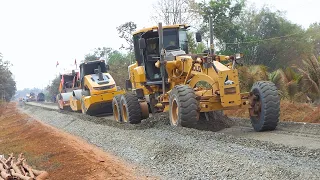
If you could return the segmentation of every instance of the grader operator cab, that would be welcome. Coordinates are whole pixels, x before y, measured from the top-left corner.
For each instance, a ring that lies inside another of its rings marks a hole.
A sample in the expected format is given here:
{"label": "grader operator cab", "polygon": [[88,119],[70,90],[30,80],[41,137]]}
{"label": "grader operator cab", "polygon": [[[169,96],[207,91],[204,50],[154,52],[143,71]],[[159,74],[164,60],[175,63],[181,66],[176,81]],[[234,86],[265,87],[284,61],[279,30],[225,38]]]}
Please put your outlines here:
{"label": "grader operator cab", "polygon": [[[232,109],[245,108],[249,110],[252,125],[255,131],[275,130],[279,119],[279,99],[276,87],[273,83],[265,81],[257,82],[253,85],[251,92],[244,93],[240,93],[238,73],[236,67],[237,61],[244,56],[239,53],[231,56],[219,55],[214,54],[212,34],[210,39],[211,47],[208,54],[196,54],[192,55],[188,54],[187,40],[187,36],[186,32],[189,26],[183,24],[164,26],[163,28],[161,23],[158,25],[150,28],[146,28],[136,32],[133,35],[136,62],[128,67],[129,74],[129,78],[126,83],[126,89],[133,91],[114,97],[113,104],[114,118],[119,121],[134,123],[139,123],[143,119],[149,117],[149,112],[169,112],[169,118],[172,126],[191,126],[199,121],[200,117],[210,121],[215,116],[214,113]],[[198,32],[196,38],[198,42],[202,40]],[[227,65],[222,64],[221,61],[229,61]],[[206,86],[200,86],[198,85],[205,82]]]}
{"label": "grader operator cab", "polygon": [[66,109],[70,110],[70,100],[69,100],[72,95],[72,91],[79,88],[80,84],[79,83],[79,78],[80,76],[79,71],[75,70],[70,70],[72,71],[67,71],[60,74],[60,78],[59,93],[56,97],[57,103],[58,101],[58,106],[60,110],[66,110]]}
{"label": "grader operator cab", "polygon": [[119,89],[116,84],[112,76],[108,72],[109,66],[105,64],[105,60],[99,60],[87,62],[80,64],[80,81],[81,89],[73,91],[73,95],[70,99],[71,103],[71,108],[75,111],[82,111],[83,114],[96,115],[106,113],[112,113],[112,107],[111,107],[113,96],[124,93],[124,91]]}

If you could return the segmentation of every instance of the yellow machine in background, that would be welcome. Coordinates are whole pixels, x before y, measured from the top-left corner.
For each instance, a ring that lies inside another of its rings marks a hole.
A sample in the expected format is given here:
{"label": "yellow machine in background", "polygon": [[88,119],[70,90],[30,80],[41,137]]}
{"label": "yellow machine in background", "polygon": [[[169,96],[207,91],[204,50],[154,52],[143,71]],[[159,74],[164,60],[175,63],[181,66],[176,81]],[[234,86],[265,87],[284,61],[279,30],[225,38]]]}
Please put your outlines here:
{"label": "yellow machine in background", "polygon": [[[149,117],[149,112],[169,112],[170,122],[172,126],[191,126],[196,123],[202,118],[209,120],[214,117],[214,111],[219,112],[232,109],[245,108],[249,110],[253,128],[257,131],[274,130],[279,120],[279,99],[276,86],[270,82],[256,82],[253,86],[251,92],[244,93],[240,93],[239,79],[236,67],[237,62],[243,58],[243,54],[239,53],[231,56],[219,55],[214,54],[213,45],[212,45],[209,53],[205,54],[196,54],[192,55],[188,54],[187,29],[190,27],[184,24],[165,26],[160,25],[149,28],[146,28],[136,32],[133,35],[136,62],[128,67],[129,75],[129,80],[126,81],[127,89],[133,91],[122,95],[114,96],[113,103],[114,118],[120,121],[135,123],[139,123],[143,119]],[[197,42],[201,42],[201,37],[200,33],[196,33]],[[227,65],[222,64],[221,61],[229,61]],[[211,44],[214,42],[211,35]]]}
{"label": "yellow machine in background", "polygon": [[125,90],[120,90],[116,85],[116,83],[111,75],[107,73],[108,67],[103,60],[93,61],[87,62],[80,64],[80,79],[81,89],[73,91],[70,100],[70,106],[73,111],[80,111],[84,114],[92,115],[96,115],[106,113],[112,113],[112,100],[115,95],[124,94]]}

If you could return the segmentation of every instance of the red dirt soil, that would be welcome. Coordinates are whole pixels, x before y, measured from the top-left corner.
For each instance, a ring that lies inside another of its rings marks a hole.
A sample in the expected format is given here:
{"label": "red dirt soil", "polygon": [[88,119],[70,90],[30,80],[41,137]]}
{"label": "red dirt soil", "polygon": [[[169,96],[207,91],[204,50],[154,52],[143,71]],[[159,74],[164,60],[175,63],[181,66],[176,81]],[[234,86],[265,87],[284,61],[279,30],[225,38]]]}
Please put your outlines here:
{"label": "red dirt soil", "polygon": [[49,175],[49,179],[59,180],[60,179],[76,180],[83,179],[156,179],[152,178],[137,176],[134,172],[134,167],[124,162],[92,145],[77,137],[66,133],[31,118],[29,116],[18,111],[14,103],[9,103],[6,108],[0,106],[0,154],[6,155],[12,152],[16,157],[20,153],[24,153],[28,163],[36,169],[48,171]]}
{"label": "red dirt soil", "polygon": [[[286,121],[303,122],[316,123],[320,123],[320,107],[314,107],[309,104],[305,103],[293,103],[286,101],[281,101],[280,104],[280,121]],[[246,109],[239,109],[237,110],[225,110],[224,112],[227,116],[234,117],[238,117],[249,118],[249,111]]]}

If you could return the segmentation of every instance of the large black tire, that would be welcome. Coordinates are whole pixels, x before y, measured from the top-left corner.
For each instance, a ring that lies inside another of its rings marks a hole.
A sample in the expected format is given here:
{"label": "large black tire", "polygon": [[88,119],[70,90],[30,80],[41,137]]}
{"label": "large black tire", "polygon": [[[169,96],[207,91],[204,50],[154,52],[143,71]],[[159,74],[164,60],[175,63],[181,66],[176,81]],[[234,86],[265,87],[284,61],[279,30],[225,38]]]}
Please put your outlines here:
{"label": "large black tire", "polygon": [[257,116],[250,116],[251,122],[253,127],[255,131],[259,132],[262,131],[271,131],[275,129],[276,128],[279,121],[280,111],[280,100],[277,89],[274,83],[266,81],[260,81],[255,83],[252,87],[251,92],[256,97],[254,101],[256,105],[256,112]]}
{"label": "large black tire", "polygon": [[141,108],[138,99],[136,95],[132,93],[127,93],[121,96],[121,110],[122,118],[123,122],[128,122],[132,124],[136,124],[140,123],[142,119],[141,114]]}
{"label": "large black tire", "polygon": [[112,103],[113,110],[113,114],[115,121],[120,122],[124,121],[122,120],[121,109],[121,96],[123,95],[117,95],[115,96],[114,97]]}
{"label": "large black tire", "polygon": [[194,91],[190,86],[184,85],[176,85],[172,90],[170,94],[169,101],[169,114],[170,124],[173,126],[192,126],[197,122],[199,118],[198,105],[198,101],[196,100],[196,96]]}

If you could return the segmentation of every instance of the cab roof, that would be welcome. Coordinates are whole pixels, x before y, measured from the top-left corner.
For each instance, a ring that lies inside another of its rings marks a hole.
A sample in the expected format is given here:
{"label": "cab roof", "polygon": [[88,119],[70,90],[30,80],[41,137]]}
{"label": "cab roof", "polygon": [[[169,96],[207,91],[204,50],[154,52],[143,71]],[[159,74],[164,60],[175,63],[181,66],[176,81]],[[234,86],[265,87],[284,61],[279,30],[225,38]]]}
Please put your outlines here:
{"label": "cab roof", "polygon": [[95,60],[93,61],[89,61],[81,63],[80,66],[83,66],[89,64],[89,65],[92,64],[96,64],[105,63],[105,60]]}
{"label": "cab roof", "polygon": [[[169,29],[182,27],[185,28],[191,27],[189,25],[185,24],[176,24],[174,25],[167,25],[163,26],[163,29]],[[132,35],[136,35],[137,34],[146,32],[154,30],[157,30],[158,28],[158,26],[151,26],[153,27],[144,28],[137,31],[132,34]]]}

